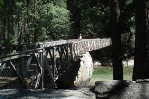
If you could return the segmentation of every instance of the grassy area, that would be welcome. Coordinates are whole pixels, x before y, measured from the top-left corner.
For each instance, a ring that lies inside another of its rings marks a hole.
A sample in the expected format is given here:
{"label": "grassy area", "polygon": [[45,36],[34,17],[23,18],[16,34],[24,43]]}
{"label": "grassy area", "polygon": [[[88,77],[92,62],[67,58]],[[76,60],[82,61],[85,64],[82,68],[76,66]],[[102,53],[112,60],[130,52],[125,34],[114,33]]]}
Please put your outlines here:
{"label": "grassy area", "polygon": [[[96,81],[103,81],[112,80],[113,78],[113,71],[112,67],[106,67],[98,66],[100,67],[95,67],[94,70],[93,75],[91,79],[90,83],[92,86],[95,82]],[[132,75],[133,67],[125,67],[123,68],[123,72],[124,76],[123,74],[124,80],[132,80]]]}

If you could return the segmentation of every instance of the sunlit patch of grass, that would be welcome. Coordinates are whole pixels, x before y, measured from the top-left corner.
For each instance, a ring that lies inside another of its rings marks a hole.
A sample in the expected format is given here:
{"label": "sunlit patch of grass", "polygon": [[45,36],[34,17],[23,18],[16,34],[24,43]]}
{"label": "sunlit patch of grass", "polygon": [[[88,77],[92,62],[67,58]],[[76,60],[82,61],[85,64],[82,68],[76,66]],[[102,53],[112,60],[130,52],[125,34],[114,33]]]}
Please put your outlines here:
{"label": "sunlit patch of grass", "polygon": [[113,73],[112,67],[108,66],[109,67],[102,66],[98,66],[100,67],[95,67],[94,70],[93,75],[104,74],[104,75],[108,75],[112,73]]}
{"label": "sunlit patch of grass", "polygon": [[[113,78],[113,68],[110,66],[97,66],[99,67],[95,67],[94,70],[90,83],[91,85],[95,83],[97,81],[103,81],[112,80]],[[123,67],[123,76],[124,80],[132,80],[132,75],[133,67],[132,66],[130,67]]]}
{"label": "sunlit patch of grass", "polygon": [[132,80],[133,67],[134,66],[130,66],[128,67],[123,67],[123,76],[124,80]]}

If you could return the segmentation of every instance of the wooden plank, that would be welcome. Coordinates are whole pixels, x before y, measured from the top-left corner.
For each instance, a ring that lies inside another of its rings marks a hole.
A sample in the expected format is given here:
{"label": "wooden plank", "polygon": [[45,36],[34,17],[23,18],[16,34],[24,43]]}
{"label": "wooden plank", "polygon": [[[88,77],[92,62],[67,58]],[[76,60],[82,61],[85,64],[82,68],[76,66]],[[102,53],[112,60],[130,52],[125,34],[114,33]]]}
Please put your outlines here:
{"label": "wooden plank", "polygon": [[0,68],[0,76],[4,68],[6,68],[6,63],[2,63],[1,67]]}
{"label": "wooden plank", "polygon": [[18,76],[21,81],[22,79],[22,78],[16,69],[12,62],[8,62],[10,63],[10,66],[17,75]]}
{"label": "wooden plank", "polygon": [[33,56],[32,54],[27,61],[26,65],[22,72],[23,72],[23,77],[27,77],[28,70],[32,60]]}
{"label": "wooden plank", "polygon": [[0,83],[5,83],[13,81],[19,78],[17,77],[0,77]]}

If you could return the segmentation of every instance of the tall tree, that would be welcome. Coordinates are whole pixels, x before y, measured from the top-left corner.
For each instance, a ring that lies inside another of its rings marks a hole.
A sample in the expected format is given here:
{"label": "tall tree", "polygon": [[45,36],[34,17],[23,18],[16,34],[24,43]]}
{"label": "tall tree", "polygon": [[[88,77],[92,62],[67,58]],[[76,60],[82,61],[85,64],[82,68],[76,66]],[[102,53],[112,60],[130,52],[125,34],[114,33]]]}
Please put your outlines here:
{"label": "tall tree", "polygon": [[123,80],[123,69],[122,62],[121,47],[121,34],[119,25],[120,17],[120,13],[119,0],[110,0],[110,27],[112,36],[111,40],[112,38],[112,54],[113,70],[113,79],[116,80]]}
{"label": "tall tree", "polygon": [[133,79],[133,80],[140,79],[144,79],[149,78],[149,71],[148,73],[149,67],[149,15],[148,17],[149,13],[149,1],[147,0],[134,0],[135,6],[135,13],[136,27],[135,44],[135,49],[134,62]]}
{"label": "tall tree", "polygon": [[78,37],[79,33],[80,35],[81,27],[80,23],[81,21],[81,16],[79,7],[77,2],[75,1],[77,0],[67,0],[67,4],[68,8],[69,9],[71,14],[71,18],[72,26],[71,26],[73,34],[72,36],[73,38],[76,37],[74,38]]}

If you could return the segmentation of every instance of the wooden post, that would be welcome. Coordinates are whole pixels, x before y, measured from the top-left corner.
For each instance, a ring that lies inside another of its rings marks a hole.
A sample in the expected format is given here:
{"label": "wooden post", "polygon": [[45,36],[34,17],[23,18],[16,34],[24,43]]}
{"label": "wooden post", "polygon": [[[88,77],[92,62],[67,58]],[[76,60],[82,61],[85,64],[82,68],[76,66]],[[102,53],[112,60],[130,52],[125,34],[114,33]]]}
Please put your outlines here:
{"label": "wooden post", "polygon": [[21,80],[22,85],[23,89],[24,87],[27,88],[25,81],[24,68],[24,58],[22,56],[21,60],[20,73],[22,77],[22,82]]}
{"label": "wooden post", "polygon": [[53,69],[54,75],[53,76],[55,80],[56,77],[56,49],[57,48],[53,47]]}
{"label": "wooden post", "polygon": [[73,52],[73,59],[76,60],[77,58],[77,44],[76,43],[72,45],[73,47],[72,46]]}
{"label": "wooden post", "polygon": [[60,62],[61,74],[63,71],[63,59],[62,48],[63,47],[59,46],[58,50],[60,58]]}
{"label": "wooden post", "polygon": [[68,68],[69,66],[69,57],[68,53],[69,55],[68,50],[68,45],[69,44],[65,45],[66,55],[66,64]]}
{"label": "wooden post", "polygon": [[[40,57],[39,55],[40,60],[41,72],[40,71],[41,75],[41,79],[40,83],[41,81],[40,86],[42,90],[44,87],[44,59],[45,51],[43,49],[39,51],[39,53]],[[44,54],[44,55],[43,56],[43,54]]]}
{"label": "wooden post", "polygon": [[74,60],[73,53],[73,44],[71,44],[69,45],[70,49],[70,62],[73,63],[73,58]]}

